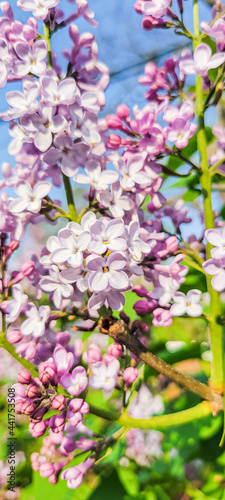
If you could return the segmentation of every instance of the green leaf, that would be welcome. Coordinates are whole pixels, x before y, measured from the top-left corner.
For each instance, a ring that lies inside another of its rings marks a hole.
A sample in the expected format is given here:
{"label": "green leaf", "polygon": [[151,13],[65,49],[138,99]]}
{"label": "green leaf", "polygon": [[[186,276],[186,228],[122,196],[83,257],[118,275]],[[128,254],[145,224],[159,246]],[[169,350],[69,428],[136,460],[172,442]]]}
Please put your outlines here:
{"label": "green leaf", "polygon": [[139,482],[136,474],[131,468],[127,467],[120,467],[116,470],[118,471],[118,475],[120,480],[127,492],[131,495],[136,495],[139,491]]}

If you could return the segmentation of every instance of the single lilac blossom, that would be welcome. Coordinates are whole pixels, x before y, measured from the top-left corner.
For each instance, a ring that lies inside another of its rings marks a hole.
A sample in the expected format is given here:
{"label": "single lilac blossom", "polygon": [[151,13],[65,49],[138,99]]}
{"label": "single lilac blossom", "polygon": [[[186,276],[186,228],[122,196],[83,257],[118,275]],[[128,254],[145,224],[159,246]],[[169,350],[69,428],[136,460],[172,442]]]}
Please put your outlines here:
{"label": "single lilac blossom", "polygon": [[58,309],[62,308],[63,298],[67,298],[71,296],[74,292],[73,286],[69,284],[64,282],[61,276],[57,266],[52,266],[49,271],[49,276],[44,277],[40,280],[39,285],[44,292],[52,294],[52,299],[56,308]]}
{"label": "single lilac blossom", "polygon": [[102,389],[108,392],[112,391],[116,385],[116,381],[120,367],[120,362],[116,359],[112,359],[107,366],[104,362],[98,362],[93,364],[91,368],[92,374],[89,379],[89,384],[91,388],[98,389]]}
{"label": "single lilac blossom", "polygon": [[100,164],[94,160],[89,160],[86,164],[84,170],[86,174],[78,174],[74,177],[74,181],[80,184],[89,184],[95,188],[98,191],[107,189],[108,185],[114,182],[118,179],[118,173],[114,171],[104,170],[102,171]]}
{"label": "single lilac blossom", "polygon": [[127,274],[122,270],[126,265],[127,259],[119,253],[115,252],[110,255],[107,260],[102,257],[96,257],[92,255],[87,258],[87,268],[92,271],[92,272],[89,278],[89,287],[91,291],[96,292],[100,292],[104,290],[109,286],[115,289],[122,290],[126,289],[129,285],[129,280]]}
{"label": "single lilac blossom", "polygon": [[193,289],[188,292],[186,297],[182,292],[176,292],[173,297],[174,303],[171,308],[170,311],[172,316],[181,316],[186,313],[187,314],[192,317],[197,317],[201,315],[202,313],[202,307],[199,303],[199,302],[201,298],[201,293],[199,290]]}
{"label": "single lilac blossom", "polygon": [[171,142],[174,142],[175,146],[179,149],[181,149],[187,146],[188,145],[188,141],[195,133],[197,129],[197,125],[195,124],[190,123],[188,124],[185,119],[181,118],[175,118],[175,119],[172,123],[171,127],[167,127],[166,132],[167,139]]}
{"label": "single lilac blossom", "polygon": [[65,134],[62,134],[57,136],[54,140],[54,144],[55,148],[51,148],[46,152],[44,156],[44,160],[47,164],[52,165],[60,162],[62,172],[67,176],[70,177],[78,172],[79,165],[89,150],[88,146],[82,143],[78,143],[74,144],[72,139]]}
{"label": "single lilac blossom", "polygon": [[107,219],[103,219],[95,222],[91,227],[91,232],[92,240],[88,246],[88,250],[98,254],[104,254],[107,250],[116,251],[125,251],[127,248],[127,243],[124,237],[124,224],[122,219],[115,219],[111,220]]}
{"label": "single lilac blossom", "polygon": [[25,312],[28,319],[27,319],[22,323],[21,328],[21,333],[26,336],[31,335],[34,337],[40,337],[44,334],[45,330],[45,325],[48,320],[49,320],[50,314],[50,307],[48,306],[40,306],[38,309],[33,303],[29,303],[29,310]]}
{"label": "single lilac blossom", "polygon": [[20,213],[26,210],[32,213],[38,213],[41,208],[42,199],[48,194],[52,187],[51,183],[45,181],[41,181],[34,185],[33,189],[28,182],[22,182],[18,184],[15,188],[15,192],[20,198],[10,201],[10,209],[14,214]]}
{"label": "single lilac blossom", "polygon": [[46,69],[46,64],[44,61],[47,55],[48,47],[46,40],[37,40],[31,49],[28,43],[22,42],[18,42],[14,45],[14,49],[19,59],[14,63],[13,70],[14,73],[19,76],[24,76],[30,73],[40,77],[45,73]]}
{"label": "single lilac blossom", "polygon": [[151,0],[143,3],[142,8],[143,15],[144,14],[148,16],[152,16],[157,19],[161,18],[162,16],[166,14],[169,6],[171,2],[170,0]]}
{"label": "single lilac blossom", "polygon": [[21,285],[17,284],[13,286],[12,287],[12,299],[8,301],[4,301],[1,305],[2,310],[3,310],[6,315],[6,323],[8,324],[14,322],[18,317],[21,312],[25,309],[28,299],[27,295],[24,294]]}
{"label": "single lilac blossom", "polygon": [[225,257],[224,257],[219,260],[215,259],[210,259],[203,263],[203,268],[206,273],[210,275],[214,275],[211,282],[212,286],[216,291],[221,292],[225,289]]}
{"label": "single lilac blossom", "polygon": [[54,348],[53,359],[55,364],[57,368],[57,374],[59,378],[69,371],[72,366],[73,366],[74,360],[74,356],[72,352],[67,352],[65,348],[61,345],[57,345],[55,349]]}
{"label": "single lilac blossom", "polygon": [[76,366],[70,375],[70,373],[65,374],[61,377],[60,381],[62,385],[71,395],[76,396],[80,395],[86,388],[88,384],[88,381],[86,371],[83,367],[79,366]]}
{"label": "single lilac blossom", "polygon": [[222,229],[222,233],[218,230],[214,229],[210,229],[205,231],[205,236],[208,242],[215,247],[211,251],[211,255],[213,259],[220,259],[224,257],[225,257],[225,225]]}
{"label": "single lilac blossom", "polygon": [[61,1],[59,0],[17,0],[17,5],[21,10],[26,11],[32,11],[33,16],[38,19],[40,20],[44,20],[47,16],[49,12],[49,8],[50,9],[56,6]]}
{"label": "single lilac blossom", "polygon": [[180,64],[182,71],[186,74],[194,74],[203,76],[207,76],[208,71],[211,69],[216,68],[224,63],[225,59],[225,53],[217,53],[212,56],[212,50],[207,44],[201,43],[196,49],[194,53],[194,59],[189,59],[183,60]]}

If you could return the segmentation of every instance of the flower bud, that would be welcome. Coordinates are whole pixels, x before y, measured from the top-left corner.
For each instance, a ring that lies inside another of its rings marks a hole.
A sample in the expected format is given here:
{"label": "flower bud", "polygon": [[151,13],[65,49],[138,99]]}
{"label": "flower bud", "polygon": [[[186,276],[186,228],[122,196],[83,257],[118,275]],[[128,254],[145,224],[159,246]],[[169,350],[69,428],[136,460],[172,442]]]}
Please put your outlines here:
{"label": "flower bud", "polygon": [[36,411],[35,410],[30,418],[31,422],[36,423],[40,422],[43,418],[45,414],[48,410],[48,408],[44,406],[40,408],[35,409],[37,410]]}
{"label": "flower bud", "polygon": [[59,415],[55,415],[50,418],[49,422],[49,426],[53,433],[57,433],[61,432],[64,428],[65,424],[65,415],[63,414]]}
{"label": "flower bud", "polygon": [[39,367],[39,378],[43,384],[48,385],[50,382],[52,385],[56,385],[57,383],[57,369],[56,365],[52,362],[46,361],[47,362],[42,362]]}
{"label": "flower bud", "polygon": [[58,482],[58,476],[57,478],[56,474],[52,473],[54,474],[51,474],[51,476],[49,476],[48,480],[50,484],[54,485],[55,484]]}
{"label": "flower bud", "polygon": [[7,333],[7,340],[12,344],[17,343],[21,341],[23,337],[20,331],[21,330],[11,330],[11,331]]}
{"label": "flower bud", "polygon": [[122,125],[122,123],[119,117],[115,115],[107,115],[106,120],[107,127],[111,129],[115,130],[121,127]]}
{"label": "flower bud", "polygon": [[24,276],[28,276],[33,273],[35,263],[32,261],[26,261],[28,262],[24,262],[21,266],[21,272],[22,272]]}
{"label": "flower bud", "polygon": [[129,115],[129,109],[127,105],[125,104],[120,104],[116,109],[117,115],[121,120],[125,120]]}
{"label": "flower bud", "polygon": [[116,358],[120,357],[122,353],[122,345],[121,345],[118,343],[115,342],[108,346],[107,350],[108,354]]}
{"label": "flower bud", "polygon": [[26,387],[25,396],[31,399],[37,397],[41,395],[40,391],[37,386],[31,383]]}
{"label": "flower bud", "polygon": [[52,408],[56,410],[61,411],[65,408],[66,404],[66,398],[62,395],[57,395],[52,401]]}
{"label": "flower bud", "polygon": [[126,385],[131,385],[137,378],[139,374],[138,369],[133,367],[129,367],[125,369],[123,375],[124,380],[126,383]]}
{"label": "flower bud", "polygon": [[146,316],[146,315],[151,313],[154,310],[155,306],[155,302],[154,302],[151,300],[146,301],[144,300],[138,300],[133,306],[133,308],[138,315],[142,317]]}
{"label": "flower bud", "polygon": [[143,14],[142,10],[143,2],[142,0],[137,0],[135,4],[134,3],[134,8],[138,14]]}
{"label": "flower bud", "polygon": [[22,408],[22,413],[27,414],[25,415],[29,415],[33,413],[36,408],[36,404],[32,401],[29,399],[23,403]]}
{"label": "flower bud", "polygon": [[29,429],[33,437],[36,438],[40,437],[45,433],[48,423],[49,422],[45,421],[41,420],[43,421],[36,423],[31,422],[29,425]]}
{"label": "flower bud", "polygon": [[108,138],[108,148],[111,149],[118,149],[120,147],[121,143],[121,137],[115,134],[110,134]]}
{"label": "flower bud", "polygon": [[136,293],[139,297],[144,298],[142,297],[146,298],[149,297],[149,293],[147,289],[142,285],[137,285],[133,287],[132,291]]}
{"label": "flower bud", "polygon": [[44,478],[51,476],[54,472],[54,466],[50,462],[46,462],[40,465],[40,475],[43,479]]}
{"label": "flower bud", "polygon": [[22,384],[29,384],[31,379],[31,373],[25,368],[24,368],[18,373],[17,378],[18,382]]}
{"label": "flower bud", "polygon": [[2,167],[2,174],[5,179],[10,178],[13,174],[12,166],[8,163],[7,162],[3,162]]}

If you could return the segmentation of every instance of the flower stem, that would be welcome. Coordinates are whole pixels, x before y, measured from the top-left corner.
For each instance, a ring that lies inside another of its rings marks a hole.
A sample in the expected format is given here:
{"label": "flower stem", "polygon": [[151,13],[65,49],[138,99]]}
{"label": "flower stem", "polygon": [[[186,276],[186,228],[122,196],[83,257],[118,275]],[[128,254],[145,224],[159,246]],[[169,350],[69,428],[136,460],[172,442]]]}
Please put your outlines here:
{"label": "flower stem", "polygon": [[48,46],[47,58],[48,66],[51,70],[52,66],[53,68],[52,61],[51,42],[50,37],[50,30],[48,26],[44,23],[44,38],[47,42]]}
{"label": "flower stem", "polygon": [[[204,107],[201,76],[197,75],[196,78],[196,115],[198,123],[197,140],[198,148],[200,155],[202,172],[200,176],[201,189],[203,198],[205,225],[206,229],[210,229],[214,227],[214,219],[212,205],[212,181],[207,156],[207,144],[204,119]],[[218,319],[221,313],[220,295],[212,288],[210,276],[207,276],[207,283],[208,291],[211,297],[210,310],[211,321],[209,322],[209,326],[211,342],[211,348],[213,356],[211,367],[211,381],[213,389],[219,392],[223,391],[223,331],[222,326],[218,323]],[[198,0],[193,0],[194,28],[194,36],[193,46],[195,50],[200,43],[200,39],[198,13]],[[210,251],[212,246],[207,242],[206,251],[207,258],[211,258]]]}
{"label": "flower stem", "polygon": [[106,420],[113,421],[122,426],[132,428],[148,429],[163,430],[168,428],[174,426],[185,424],[193,421],[199,419],[206,417],[211,414],[211,410],[209,402],[202,402],[192,408],[175,413],[165,415],[155,416],[148,419],[135,419],[131,417],[125,413],[120,416],[117,412],[105,410],[105,409],[98,408],[90,404],[89,403],[91,413]]}
{"label": "flower stem", "polygon": [[66,194],[68,207],[68,211],[70,216],[73,221],[77,221],[77,214],[73,197],[73,194],[71,186],[69,177],[67,177],[64,173],[63,176],[63,180]]}

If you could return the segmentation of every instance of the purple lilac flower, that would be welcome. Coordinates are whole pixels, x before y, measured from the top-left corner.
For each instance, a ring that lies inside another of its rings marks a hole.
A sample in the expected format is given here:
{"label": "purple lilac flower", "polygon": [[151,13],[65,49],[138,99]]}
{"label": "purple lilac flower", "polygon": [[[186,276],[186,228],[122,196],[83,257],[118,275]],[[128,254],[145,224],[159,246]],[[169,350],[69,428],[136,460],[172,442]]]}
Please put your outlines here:
{"label": "purple lilac flower", "polygon": [[55,364],[57,368],[57,374],[59,378],[63,376],[66,372],[68,372],[73,365],[74,361],[74,356],[72,352],[67,352],[65,348],[61,345],[57,345],[55,349],[54,348],[53,359]]}
{"label": "purple lilac flower", "polygon": [[47,57],[48,46],[46,40],[37,40],[34,44],[32,48],[27,43],[23,42],[18,42],[14,45],[14,49],[19,59],[14,63],[13,70],[14,73],[19,76],[24,76],[29,74],[27,73],[32,73],[37,76],[41,76],[45,73],[46,69],[46,63],[42,61]]}
{"label": "purple lilac flower", "polygon": [[171,142],[174,142],[176,147],[180,150],[188,145],[188,141],[195,133],[197,129],[197,125],[195,124],[188,124],[185,119],[181,118],[175,118],[175,119],[172,123],[172,127],[167,127],[166,132],[167,139]]}
{"label": "purple lilac flower", "polygon": [[115,165],[122,177],[120,181],[122,189],[129,191],[134,189],[135,184],[146,186],[151,184],[151,180],[147,174],[143,169],[145,162],[145,154],[134,154],[129,157],[126,164],[125,160],[120,159]]}
{"label": "purple lilac flower", "polygon": [[[76,102],[69,108],[71,119],[69,126],[69,133],[74,137],[79,138],[83,138],[85,142],[86,142],[90,145],[94,145],[98,144],[101,140],[101,136],[98,131],[98,123],[96,114],[86,111],[84,113],[79,104]],[[87,106],[89,103],[87,100]]]}
{"label": "purple lilac flower", "polygon": [[88,458],[85,462],[82,463],[77,466],[70,467],[70,468],[63,471],[61,477],[63,479],[67,481],[67,487],[71,489],[76,489],[80,486],[83,481],[83,477],[84,475],[87,471],[89,469],[93,466],[94,461],[92,458]]}
{"label": "purple lilac flower", "polygon": [[52,133],[57,134],[63,130],[67,122],[64,117],[60,115],[56,115],[56,107],[49,107],[40,102],[39,106],[38,113],[30,115],[25,115],[21,120],[21,124],[24,125],[26,130],[37,131],[34,137],[34,144],[41,152],[45,152],[51,146],[52,142]]}
{"label": "purple lilac flower", "polygon": [[122,219],[116,219],[110,220],[106,218],[102,218],[102,219],[95,222],[91,227],[91,231],[92,241],[89,243],[88,248],[89,251],[99,254],[104,254],[107,250],[116,251],[125,251],[127,248],[127,243],[123,236],[124,236],[124,224]]}
{"label": "purple lilac flower", "polygon": [[88,413],[89,411],[89,404],[82,400],[84,399],[76,398],[70,402],[68,407],[69,409],[66,415],[66,416],[68,420],[71,425],[76,426],[79,422],[83,421],[83,415]]}
{"label": "purple lilac flower", "polygon": [[11,201],[9,206],[11,211],[16,214],[22,212],[26,210],[32,213],[37,213],[41,210],[42,199],[48,194],[52,187],[51,183],[45,181],[41,181],[34,185],[33,189],[28,182],[22,182],[18,184],[15,188],[15,192],[19,197],[19,198]]}
{"label": "purple lilac flower", "polygon": [[99,310],[104,304],[108,309],[108,307],[114,310],[116,310],[121,311],[123,308],[125,304],[125,299],[124,295],[117,290],[112,289],[108,286],[105,290],[92,295],[88,302],[88,307],[90,311],[90,315],[93,310]]}
{"label": "purple lilac flower", "polygon": [[67,176],[70,177],[78,172],[79,165],[83,157],[85,157],[89,149],[87,145],[83,143],[78,143],[74,144],[72,139],[65,134],[62,134],[57,136],[54,140],[54,144],[55,148],[51,148],[50,150],[46,152],[43,159],[47,164],[52,165],[60,162],[62,172]]}
{"label": "purple lilac flower", "polygon": [[216,68],[224,63],[225,59],[225,53],[217,53],[212,56],[212,51],[210,47],[206,44],[202,43],[196,49],[194,53],[194,59],[189,59],[183,60],[180,64],[182,71],[186,74],[194,74],[204,76],[206,76],[209,70],[213,68]]}
{"label": "purple lilac flower", "polygon": [[123,192],[120,182],[114,182],[111,186],[111,190],[105,190],[97,193],[96,197],[100,204],[104,207],[108,208],[113,216],[115,218],[124,216],[124,212],[132,210],[134,207],[134,202],[131,198],[127,196],[122,194]]}
{"label": "purple lilac flower", "polygon": [[60,274],[59,270],[57,266],[52,266],[49,271],[49,276],[45,276],[40,280],[39,285],[45,293],[50,293],[55,306],[58,309],[62,308],[63,298],[67,298],[71,296],[74,292],[73,286],[69,284],[64,282]]}
{"label": "purple lilac flower", "polygon": [[93,364],[91,368],[92,374],[89,379],[89,384],[91,388],[98,389],[102,389],[108,392],[112,391],[116,385],[116,381],[118,373],[120,368],[120,364],[118,360],[114,358],[107,366],[104,362],[98,362]]}
{"label": "purple lilac flower", "polygon": [[49,320],[50,314],[50,307],[48,306],[40,306],[38,309],[33,303],[29,303],[29,310],[25,312],[28,319],[27,319],[22,323],[21,328],[21,333],[25,336],[31,335],[34,337],[40,337],[44,334],[45,330],[45,325],[48,320]]}
{"label": "purple lilac flower", "polygon": [[178,290],[180,286],[178,282],[174,279],[169,276],[159,275],[159,287],[155,287],[150,293],[150,297],[158,301],[158,304],[163,307],[169,305],[169,303],[174,296],[174,293]]}
{"label": "purple lilac flower", "polygon": [[79,366],[76,366],[70,375],[70,373],[65,374],[61,377],[60,381],[62,385],[71,395],[76,396],[80,395],[86,388],[88,384],[88,381],[86,371],[83,367]]}
{"label": "purple lilac flower", "polygon": [[40,20],[44,20],[48,14],[49,10],[50,9],[56,6],[61,1],[59,0],[17,0],[17,5],[21,10],[26,11],[32,11],[33,16],[38,19]]}
{"label": "purple lilac flower", "polygon": [[202,295],[200,291],[196,289],[195,289],[188,291],[187,296],[181,292],[176,292],[173,297],[174,303],[171,307],[170,311],[172,316],[181,316],[186,313],[187,314],[192,317],[197,317],[201,315],[202,313],[202,307],[199,303],[201,296]]}
{"label": "purple lilac flower", "polygon": [[156,308],[153,312],[153,322],[154,326],[159,327],[169,327],[172,323],[172,319],[170,310],[166,310],[162,308]]}
{"label": "purple lilac flower", "polygon": [[100,292],[104,290],[109,286],[115,289],[122,290],[126,289],[129,285],[129,280],[127,274],[123,270],[127,263],[127,259],[119,253],[113,253],[106,259],[92,255],[87,258],[87,268],[92,271],[92,272],[89,278],[89,287],[91,291],[96,292]]}
{"label": "purple lilac flower", "polygon": [[219,259],[219,260],[225,257],[225,227],[223,227],[221,232],[218,230],[214,229],[210,229],[205,231],[205,236],[207,240],[211,245],[215,246],[216,247],[211,250],[211,255],[213,259]]}
{"label": "purple lilac flower", "polygon": [[21,117],[26,113],[32,113],[36,111],[38,107],[38,103],[37,98],[39,94],[39,84],[35,82],[31,82],[28,86],[24,88],[24,93],[17,91],[11,91],[6,94],[6,99],[10,107],[10,109],[6,112],[1,114],[1,118],[4,120],[9,120]]}
{"label": "purple lilac flower", "polygon": [[131,221],[129,225],[130,226],[127,226],[125,231],[129,253],[130,253],[133,260],[137,262],[140,262],[142,258],[143,254],[147,254],[150,252],[151,248],[150,244],[149,244],[145,242],[139,237],[140,229],[139,223],[135,221]]}
{"label": "purple lilac flower", "polygon": [[224,257],[219,260],[214,259],[210,259],[203,263],[203,268],[206,273],[210,275],[214,275],[211,282],[212,286],[216,291],[220,292],[224,290],[225,288],[225,257]]}
{"label": "purple lilac flower", "polygon": [[213,26],[211,26],[205,22],[201,22],[201,29],[206,33],[212,38],[215,38],[218,50],[224,50],[225,44],[225,20],[222,18],[213,21]]}
{"label": "purple lilac flower", "polygon": [[163,117],[163,120],[171,124],[177,118],[181,118],[185,120],[186,122],[192,119],[194,115],[194,111],[193,104],[191,101],[186,100],[179,108],[176,106],[168,106]]}
{"label": "purple lilac flower", "polygon": [[142,7],[142,11],[145,15],[150,16],[152,16],[157,19],[161,18],[161,17],[167,13],[168,8],[170,4],[170,0],[151,0],[143,3]]}
{"label": "purple lilac flower", "polygon": [[91,238],[89,233],[87,231],[82,233],[78,236],[71,230],[66,228],[59,231],[58,238],[60,245],[58,248],[54,249],[51,254],[50,258],[53,263],[63,263],[67,262],[71,267],[78,268],[82,265],[83,261],[83,251],[87,248]]}
{"label": "purple lilac flower", "polygon": [[77,89],[75,81],[73,78],[67,78],[58,83],[56,79],[48,76],[43,77],[41,82],[43,90],[43,96],[45,101],[47,105],[51,106],[55,106],[60,104],[64,104],[71,105],[75,100],[77,92]]}
{"label": "purple lilac flower", "polygon": [[12,56],[10,55],[8,46],[4,38],[0,38],[0,88],[4,87],[6,85],[8,77],[8,73],[10,72],[12,65]]}
{"label": "purple lilac flower", "polygon": [[8,301],[4,301],[1,305],[2,311],[3,309],[6,316],[6,323],[8,324],[14,322],[18,317],[21,312],[25,309],[28,299],[27,295],[24,294],[21,285],[17,284],[17,285],[12,286],[12,299]]}
{"label": "purple lilac flower", "polygon": [[32,142],[32,134],[28,132],[28,130],[20,124],[18,123],[14,120],[13,119],[10,123],[9,128],[9,134],[14,138],[9,145],[8,150],[9,154],[14,156],[20,152],[22,147],[24,143]]}
{"label": "purple lilac flower", "polygon": [[108,185],[114,182],[118,179],[118,173],[114,171],[104,170],[102,171],[100,164],[94,160],[89,160],[86,164],[84,170],[86,174],[78,174],[74,177],[74,181],[80,184],[89,184],[95,188],[98,191],[107,189]]}

